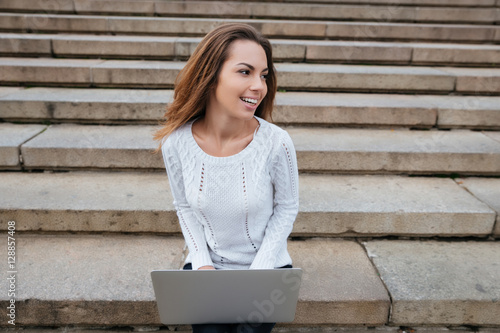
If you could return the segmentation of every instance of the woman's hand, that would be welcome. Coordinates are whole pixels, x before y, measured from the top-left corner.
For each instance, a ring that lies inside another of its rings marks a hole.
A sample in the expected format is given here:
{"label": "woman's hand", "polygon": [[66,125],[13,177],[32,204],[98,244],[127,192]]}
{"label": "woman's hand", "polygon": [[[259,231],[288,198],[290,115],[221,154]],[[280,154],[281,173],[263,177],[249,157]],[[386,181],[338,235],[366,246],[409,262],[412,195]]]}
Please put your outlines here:
{"label": "woman's hand", "polygon": [[200,270],[215,270],[214,266],[206,265],[208,266],[203,266],[197,269]]}

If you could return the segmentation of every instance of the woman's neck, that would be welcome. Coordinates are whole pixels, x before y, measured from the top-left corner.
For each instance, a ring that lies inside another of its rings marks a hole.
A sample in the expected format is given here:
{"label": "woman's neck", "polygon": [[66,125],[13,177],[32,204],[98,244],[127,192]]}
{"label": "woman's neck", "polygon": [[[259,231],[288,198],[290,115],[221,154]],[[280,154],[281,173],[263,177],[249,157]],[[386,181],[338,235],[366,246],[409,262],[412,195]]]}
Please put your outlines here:
{"label": "woman's neck", "polygon": [[252,140],[255,131],[259,124],[258,120],[253,117],[247,120],[238,119],[226,117],[215,117],[207,114],[202,118],[198,119],[193,125],[192,130],[194,138],[202,149],[210,155],[219,156],[229,156],[237,153],[244,149]]}

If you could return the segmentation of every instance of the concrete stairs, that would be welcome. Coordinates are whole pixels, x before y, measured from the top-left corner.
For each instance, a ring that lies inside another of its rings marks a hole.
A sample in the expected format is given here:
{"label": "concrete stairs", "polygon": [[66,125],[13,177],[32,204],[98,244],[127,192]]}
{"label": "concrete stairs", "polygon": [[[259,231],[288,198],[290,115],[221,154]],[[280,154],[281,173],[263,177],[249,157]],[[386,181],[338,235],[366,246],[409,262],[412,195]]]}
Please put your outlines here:
{"label": "concrete stairs", "polygon": [[[277,326],[276,331],[339,332],[500,332],[500,129],[500,0],[331,0],[272,2],[121,0],[0,0],[0,210],[1,248],[7,249],[8,221],[15,221],[16,257],[16,327],[28,332],[67,331],[190,330],[187,326],[162,327],[158,317],[149,272],[154,269],[180,268],[186,254],[161,156],[150,154],[156,146],[151,136],[172,97],[174,78],[203,35],[222,22],[238,21],[253,24],[271,39],[278,71],[279,91],[273,120],[289,132],[296,147],[300,172],[300,210],[288,245],[296,266],[305,270],[295,322]],[[0,327],[8,329],[10,295],[0,294]],[[0,279],[0,290],[9,290],[9,279]],[[1,260],[0,269],[8,276],[7,260]]]}

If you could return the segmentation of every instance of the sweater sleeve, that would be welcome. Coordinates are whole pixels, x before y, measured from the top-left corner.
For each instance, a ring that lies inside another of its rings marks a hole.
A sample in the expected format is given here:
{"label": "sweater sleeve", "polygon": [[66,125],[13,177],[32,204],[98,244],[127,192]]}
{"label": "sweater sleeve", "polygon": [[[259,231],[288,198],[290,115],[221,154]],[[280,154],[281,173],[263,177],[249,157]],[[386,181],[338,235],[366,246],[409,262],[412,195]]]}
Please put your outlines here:
{"label": "sweater sleeve", "polygon": [[203,226],[199,221],[196,215],[188,202],[184,185],[184,181],[182,163],[180,156],[175,146],[169,137],[162,146],[162,152],[172,194],[174,200],[173,203],[175,207],[183,235],[188,247],[192,263],[193,271],[205,265],[213,265],[208,249]]}
{"label": "sweater sleeve", "polygon": [[268,221],[263,240],[261,245],[249,269],[268,269],[275,268],[276,258],[280,249],[285,245],[290,234],[293,228],[293,224],[297,215],[299,206],[298,191],[298,169],[295,149],[292,140],[287,132],[283,132],[281,136],[272,159],[270,168],[271,172],[271,176],[274,188],[274,206],[273,213]]}

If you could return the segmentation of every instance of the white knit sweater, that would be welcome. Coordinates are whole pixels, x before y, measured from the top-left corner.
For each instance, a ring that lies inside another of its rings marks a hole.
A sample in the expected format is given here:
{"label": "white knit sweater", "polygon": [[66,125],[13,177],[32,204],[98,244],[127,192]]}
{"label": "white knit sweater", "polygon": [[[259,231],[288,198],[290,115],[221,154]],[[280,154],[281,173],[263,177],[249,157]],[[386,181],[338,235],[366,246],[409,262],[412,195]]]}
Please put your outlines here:
{"label": "white knit sweater", "polygon": [[250,269],[279,267],[293,263],[287,251],[287,238],[291,232],[298,210],[298,173],[295,149],[288,133],[279,127],[255,116],[260,126],[253,139],[245,149],[234,155],[226,157],[217,157],[209,155],[200,148],[194,138],[191,131],[192,121],[174,131],[163,143],[162,151],[176,210],[184,237],[189,249],[186,263],[191,262],[194,270],[205,265],[212,265],[217,269]]}

